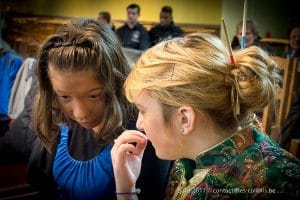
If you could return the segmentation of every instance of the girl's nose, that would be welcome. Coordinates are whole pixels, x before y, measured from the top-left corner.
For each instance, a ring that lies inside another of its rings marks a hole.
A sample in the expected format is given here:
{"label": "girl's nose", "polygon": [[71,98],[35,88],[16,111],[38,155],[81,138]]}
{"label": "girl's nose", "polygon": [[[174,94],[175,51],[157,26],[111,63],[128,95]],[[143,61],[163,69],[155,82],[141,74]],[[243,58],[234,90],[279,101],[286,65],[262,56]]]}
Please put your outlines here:
{"label": "girl's nose", "polygon": [[74,106],[73,111],[74,119],[75,117],[76,121],[81,122],[85,122],[88,116],[88,111],[83,104],[79,103],[76,103]]}

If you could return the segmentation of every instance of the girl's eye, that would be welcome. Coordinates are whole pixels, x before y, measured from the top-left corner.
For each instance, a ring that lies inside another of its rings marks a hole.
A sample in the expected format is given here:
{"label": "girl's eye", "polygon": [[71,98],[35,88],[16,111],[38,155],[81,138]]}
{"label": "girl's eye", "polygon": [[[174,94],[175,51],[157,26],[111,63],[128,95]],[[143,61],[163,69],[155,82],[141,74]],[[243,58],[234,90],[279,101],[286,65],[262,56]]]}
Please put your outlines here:
{"label": "girl's eye", "polygon": [[67,100],[71,98],[69,96],[65,96],[61,95],[63,96],[58,96],[58,98],[62,100]]}
{"label": "girl's eye", "polygon": [[101,95],[91,95],[90,98],[94,98],[92,99],[99,97]]}
{"label": "girl's eye", "polygon": [[71,98],[70,96],[58,95],[58,100],[62,102],[68,102],[72,99]]}
{"label": "girl's eye", "polygon": [[104,97],[103,93],[99,94],[97,94],[91,95],[89,97],[89,99],[96,100],[102,99],[102,97]]}

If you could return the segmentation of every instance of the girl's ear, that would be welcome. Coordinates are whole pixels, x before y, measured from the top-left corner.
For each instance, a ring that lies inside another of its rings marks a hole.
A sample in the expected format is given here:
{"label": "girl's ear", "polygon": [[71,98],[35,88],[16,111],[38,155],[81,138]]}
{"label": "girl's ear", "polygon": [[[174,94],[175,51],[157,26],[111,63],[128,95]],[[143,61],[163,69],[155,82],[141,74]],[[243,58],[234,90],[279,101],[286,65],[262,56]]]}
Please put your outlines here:
{"label": "girl's ear", "polygon": [[179,111],[180,117],[180,127],[181,127],[180,131],[183,135],[187,135],[191,133],[194,129],[195,128],[196,114],[195,110],[191,107],[189,106],[183,106],[181,107],[180,107],[178,111]]}

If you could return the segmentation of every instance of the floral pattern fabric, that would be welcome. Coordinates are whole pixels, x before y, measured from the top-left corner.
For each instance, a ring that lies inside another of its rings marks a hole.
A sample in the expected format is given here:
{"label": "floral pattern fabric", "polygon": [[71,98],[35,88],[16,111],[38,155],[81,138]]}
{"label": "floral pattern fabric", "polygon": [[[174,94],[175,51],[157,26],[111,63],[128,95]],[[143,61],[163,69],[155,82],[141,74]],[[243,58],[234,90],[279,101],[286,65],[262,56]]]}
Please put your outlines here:
{"label": "floral pattern fabric", "polygon": [[289,199],[300,199],[300,161],[290,153],[282,149],[279,145],[266,135],[261,133],[256,128],[247,128],[208,150],[199,154],[195,160],[183,159],[178,160],[174,163],[169,180],[165,199],[184,200],[219,199],[281,199],[285,197],[289,197]]}

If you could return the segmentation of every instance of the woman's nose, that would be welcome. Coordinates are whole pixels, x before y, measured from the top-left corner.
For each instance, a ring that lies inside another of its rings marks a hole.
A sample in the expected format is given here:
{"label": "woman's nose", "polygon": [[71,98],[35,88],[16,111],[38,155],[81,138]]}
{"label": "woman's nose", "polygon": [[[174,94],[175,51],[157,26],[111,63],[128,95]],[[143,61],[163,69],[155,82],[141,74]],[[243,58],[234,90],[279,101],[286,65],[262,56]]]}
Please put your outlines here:
{"label": "woman's nose", "polygon": [[144,131],[144,126],[143,119],[141,118],[143,118],[139,112],[137,122],[136,121],[136,126],[140,131]]}

